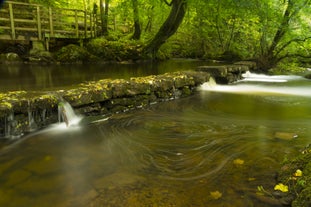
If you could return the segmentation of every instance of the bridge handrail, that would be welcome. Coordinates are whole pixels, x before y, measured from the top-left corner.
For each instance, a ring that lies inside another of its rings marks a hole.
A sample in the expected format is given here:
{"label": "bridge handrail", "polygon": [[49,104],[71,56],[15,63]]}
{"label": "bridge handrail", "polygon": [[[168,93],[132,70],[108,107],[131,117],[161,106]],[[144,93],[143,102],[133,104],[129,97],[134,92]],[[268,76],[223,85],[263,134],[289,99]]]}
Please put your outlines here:
{"label": "bridge handrail", "polygon": [[[79,38],[81,39],[96,36],[96,18],[95,14],[79,9],[60,8],[44,7],[43,5],[10,1],[6,1],[5,5],[0,10],[0,17],[1,21],[0,26],[0,36],[7,36],[7,39],[16,40],[21,39],[38,40],[42,40],[45,38],[61,37],[68,38]],[[24,32],[28,30],[28,34],[23,34]],[[32,34],[35,30],[37,34]]]}

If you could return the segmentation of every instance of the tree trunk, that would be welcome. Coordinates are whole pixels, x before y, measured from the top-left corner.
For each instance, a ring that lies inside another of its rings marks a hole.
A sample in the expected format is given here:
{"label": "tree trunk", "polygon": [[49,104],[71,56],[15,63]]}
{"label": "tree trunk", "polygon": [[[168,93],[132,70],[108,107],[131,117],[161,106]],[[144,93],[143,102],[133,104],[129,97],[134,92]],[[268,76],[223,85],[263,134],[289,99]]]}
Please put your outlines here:
{"label": "tree trunk", "polygon": [[141,27],[139,13],[138,4],[138,0],[132,0],[133,11],[134,19],[134,33],[132,37],[132,39],[137,40],[139,40],[141,36]]}
{"label": "tree trunk", "polygon": [[100,0],[100,13],[101,19],[102,33],[104,36],[108,35],[108,18],[109,4],[109,0],[105,0],[104,2],[106,3],[103,3],[103,0]]}
{"label": "tree trunk", "polygon": [[161,45],[165,43],[167,39],[173,35],[177,30],[181,23],[185,15],[186,11],[187,4],[186,0],[172,0],[171,4],[170,2],[171,9],[170,13],[166,20],[162,25],[158,32],[155,36],[143,50],[145,54],[149,55],[151,54],[153,58],[157,52],[161,46]]}

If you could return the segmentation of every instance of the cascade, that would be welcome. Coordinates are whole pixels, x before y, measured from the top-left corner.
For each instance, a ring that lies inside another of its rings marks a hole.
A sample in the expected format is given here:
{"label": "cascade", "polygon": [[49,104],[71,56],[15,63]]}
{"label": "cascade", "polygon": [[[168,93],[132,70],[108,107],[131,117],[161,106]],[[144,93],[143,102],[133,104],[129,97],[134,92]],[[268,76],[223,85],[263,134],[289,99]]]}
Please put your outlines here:
{"label": "cascade", "polygon": [[58,104],[58,118],[59,122],[65,122],[66,126],[69,127],[69,126],[78,124],[82,118],[81,116],[76,115],[73,109],[69,103],[63,100]]}
{"label": "cascade", "polygon": [[298,80],[303,83],[304,82],[308,83],[308,80],[300,76],[286,75],[279,75],[271,76],[247,72],[247,73],[243,74],[244,79],[237,82],[231,85],[219,85],[213,82],[213,79],[201,85],[200,89],[204,91],[209,91],[231,93],[238,93],[264,95],[268,94],[289,95],[298,96],[311,97],[311,89],[308,85],[304,86],[305,85],[296,86],[296,84],[291,84],[291,82]]}
{"label": "cascade", "polygon": [[291,75],[269,75],[252,73],[248,71],[246,73],[242,74],[243,79],[238,82],[272,82],[276,83],[287,82],[291,80],[295,80],[302,79],[302,77],[301,76]]}
{"label": "cascade", "polygon": [[37,126],[34,120],[34,113],[31,109],[31,103],[28,99],[28,123],[29,131],[35,131],[33,130],[37,129]]}
{"label": "cascade", "polygon": [[4,137],[8,138],[12,137],[12,136],[14,132],[14,124],[15,126],[14,119],[14,115],[15,114],[11,113],[5,118],[5,124],[4,129],[5,127],[4,136]]}
{"label": "cascade", "polygon": [[212,77],[210,77],[208,82],[202,84],[202,88],[205,88],[206,90],[215,88],[217,84],[214,78]]}

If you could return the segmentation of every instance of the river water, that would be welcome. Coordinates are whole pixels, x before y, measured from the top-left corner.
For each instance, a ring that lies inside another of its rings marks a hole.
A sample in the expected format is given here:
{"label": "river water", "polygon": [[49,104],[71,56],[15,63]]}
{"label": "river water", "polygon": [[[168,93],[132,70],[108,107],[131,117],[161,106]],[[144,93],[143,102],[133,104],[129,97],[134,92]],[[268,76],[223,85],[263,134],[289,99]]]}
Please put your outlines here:
{"label": "river water", "polygon": [[0,92],[19,90],[45,90],[62,89],[87,81],[94,81],[108,78],[112,79],[121,78],[128,79],[131,77],[135,77],[162,74],[168,72],[172,72],[184,70],[190,70],[194,69],[198,66],[207,64],[206,62],[197,60],[174,59],[162,62],[145,62],[138,64],[124,64],[120,63],[102,64],[78,65],[74,64],[62,65],[0,65]]}
{"label": "river water", "polygon": [[62,124],[56,124],[38,132],[33,133],[2,149],[0,153],[0,206],[13,207],[33,206],[48,207],[85,207],[89,206],[120,207],[172,206],[181,207],[248,207],[252,206],[261,207],[279,206],[271,199],[257,194],[257,187],[261,186],[267,191],[273,192],[276,173],[279,169],[283,160],[298,154],[310,142],[311,134],[311,98],[311,81],[295,76],[282,76],[278,77],[264,76],[259,77],[254,74],[245,74],[245,80],[228,86],[219,86],[210,82],[205,84],[191,97],[160,103],[145,108],[105,117],[84,117],[78,125],[67,128]]}

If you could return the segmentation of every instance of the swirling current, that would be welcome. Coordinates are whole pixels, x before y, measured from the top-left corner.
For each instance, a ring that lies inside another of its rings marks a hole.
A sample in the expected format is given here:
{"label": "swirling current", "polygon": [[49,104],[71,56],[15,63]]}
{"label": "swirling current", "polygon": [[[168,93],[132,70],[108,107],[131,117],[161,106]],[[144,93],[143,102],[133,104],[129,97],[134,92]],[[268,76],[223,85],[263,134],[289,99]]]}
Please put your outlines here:
{"label": "swirling current", "polygon": [[109,206],[117,207],[126,206],[175,206],[179,207],[190,206],[206,206],[245,207],[252,206],[265,207],[280,206],[273,201],[257,196],[257,187],[262,186],[269,191],[275,184],[275,176],[285,158],[295,155],[308,144],[311,133],[310,127],[311,114],[310,97],[268,93],[230,93],[208,90],[202,90],[190,97],[160,103],[144,108],[113,115],[109,117],[85,117],[77,127],[61,128],[57,125],[32,134],[10,146],[1,150],[0,157],[0,206],[14,207],[21,206],[58,206],[62,207]]}

